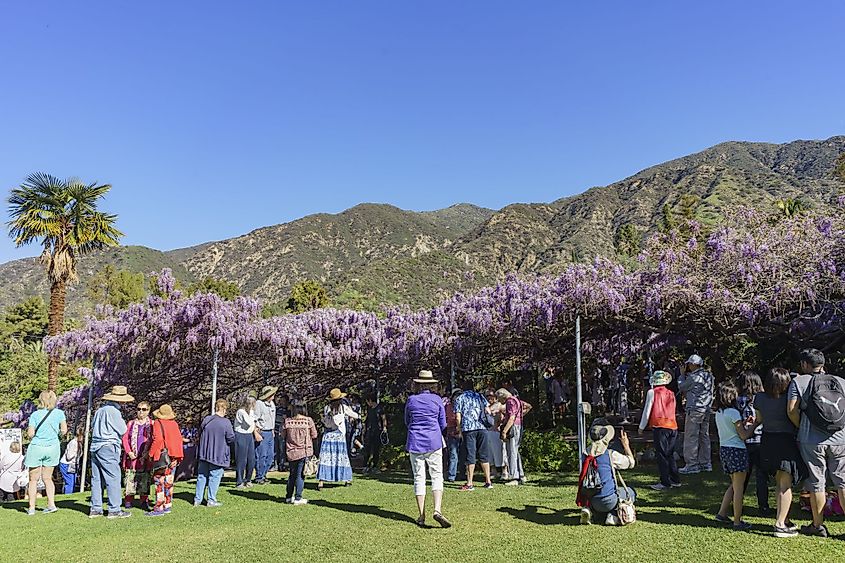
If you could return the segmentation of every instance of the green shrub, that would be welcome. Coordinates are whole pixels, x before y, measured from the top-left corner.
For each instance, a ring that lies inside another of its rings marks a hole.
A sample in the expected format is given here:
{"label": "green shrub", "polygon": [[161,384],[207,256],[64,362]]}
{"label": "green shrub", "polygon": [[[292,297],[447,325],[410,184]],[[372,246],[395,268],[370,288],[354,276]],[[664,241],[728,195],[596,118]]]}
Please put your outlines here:
{"label": "green shrub", "polygon": [[577,470],[578,464],[577,443],[566,441],[566,436],[572,432],[567,429],[563,430],[556,429],[543,432],[528,430],[523,436],[520,446],[520,451],[526,471],[538,471],[543,472],[547,471],[560,472]]}
{"label": "green shrub", "polygon": [[382,469],[391,470],[407,470],[410,465],[408,454],[402,446],[387,445],[382,448],[380,456],[380,461]]}

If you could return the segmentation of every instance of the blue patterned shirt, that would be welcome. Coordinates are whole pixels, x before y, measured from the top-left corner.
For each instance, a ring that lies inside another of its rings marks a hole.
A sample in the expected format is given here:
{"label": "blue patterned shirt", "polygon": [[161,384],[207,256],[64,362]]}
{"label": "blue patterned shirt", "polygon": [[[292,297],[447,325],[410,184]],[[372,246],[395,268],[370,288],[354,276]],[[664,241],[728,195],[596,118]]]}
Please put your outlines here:
{"label": "blue patterned shirt", "polygon": [[481,417],[488,403],[484,397],[475,391],[470,390],[465,392],[456,398],[453,404],[453,409],[455,413],[460,413],[461,417],[461,432],[468,432],[478,430],[487,430],[481,421]]}

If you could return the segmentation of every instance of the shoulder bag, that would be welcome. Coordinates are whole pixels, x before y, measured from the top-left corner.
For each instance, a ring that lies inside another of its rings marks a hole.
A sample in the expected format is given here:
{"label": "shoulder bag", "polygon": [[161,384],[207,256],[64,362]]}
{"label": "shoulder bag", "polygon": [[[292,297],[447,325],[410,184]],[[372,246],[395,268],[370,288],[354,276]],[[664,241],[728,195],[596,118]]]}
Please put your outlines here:
{"label": "shoulder bag", "polygon": [[[617,515],[620,521],[623,526],[628,525],[636,521],[636,511],[633,499],[629,498],[624,499],[620,497],[617,507]],[[626,498],[627,496],[627,487],[621,475],[619,475],[617,470],[611,465],[616,482],[617,488],[617,495],[620,488],[620,481],[622,489],[626,491]]]}
{"label": "shoulder bag", "polygon": [[165,432],[163,424],[159,419],[159,424],[161,429],[162,435],[162,439],[164,443],[159,459],[154,461],[152,468],[152,472],[156,472],[164,470],[171,464],[171,460],[169,454],[166,444]]}
{"label": "shoulder bag", "polygon": [[47,420],[54,409],[52,408],[50,409],[49,409],[46,415],[42,419],[36,427],[36,428],[33,434],[34,439],[37,435],[39,430],[46,420]]}

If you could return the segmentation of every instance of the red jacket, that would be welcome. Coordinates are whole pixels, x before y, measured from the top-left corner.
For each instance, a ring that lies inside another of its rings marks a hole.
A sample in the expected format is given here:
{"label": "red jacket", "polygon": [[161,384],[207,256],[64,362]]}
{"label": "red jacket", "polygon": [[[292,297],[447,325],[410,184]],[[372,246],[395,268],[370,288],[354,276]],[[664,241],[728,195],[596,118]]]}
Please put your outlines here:
{"label": "red jacket", "polygon": [[[162,451],[166,446],[169,456],[172,460],[181,460],[184,456],[182,435],[179,427],[175,420],[159,420],[153,420],[152,427],[152,441],[149,452],[149,457],[156,462],[161,456]],[[161,434],[163,429],[164,435]]]}
{"label": "red jacket", "polygon": [[677,429],[676,414],[676,402],[674,393],[665,386],[661,385],[654,388],[654,400],[648,423],[651,428]]}

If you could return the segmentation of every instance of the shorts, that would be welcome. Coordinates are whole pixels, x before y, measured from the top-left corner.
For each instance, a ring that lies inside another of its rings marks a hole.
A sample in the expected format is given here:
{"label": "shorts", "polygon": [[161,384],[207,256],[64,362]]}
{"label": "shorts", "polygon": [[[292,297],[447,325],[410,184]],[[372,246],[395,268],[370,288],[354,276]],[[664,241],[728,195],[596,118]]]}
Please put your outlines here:
{"label": "shorts", "polygon": [[463,443],[466,454],[466,464],[475,464],[476,462],[485,463],[489,462],[487,439],[487,430],[474,430],[463,433]]}
{"label": "shorts", "polygon": [[790,433],[767,432],[763,431],[760,447],[760,465],[767,475],[774,475],[778,470],[790,474],[794,486],[798,485],[807,478],[807,469],[799,450],[795,435]]}
{"label": "shorts", "polygon": [[747,472],[749,468],[749,458],[747,449],[743,448],[727,447],[720,447],[720,455],[723,471],[728,475],[739,472]]}
{"label": "shorts", "polygon": [[837,490],[845,490],[845,445],[816,445],[800,443],[799,449],[808,469],[808,476],[805,482],[805,490],[812,492],[825,492],[826,478],[826,473],[830,475],[831,480]]}
{"label": "shorts", "polygon": [[25,456],[25,464],[27,468],[48,467],[55,467],[59,465],[61,455],[60,446],[57,442],[56,444],[47,446],[30,444],[27,449]]}

